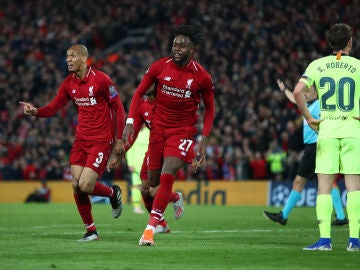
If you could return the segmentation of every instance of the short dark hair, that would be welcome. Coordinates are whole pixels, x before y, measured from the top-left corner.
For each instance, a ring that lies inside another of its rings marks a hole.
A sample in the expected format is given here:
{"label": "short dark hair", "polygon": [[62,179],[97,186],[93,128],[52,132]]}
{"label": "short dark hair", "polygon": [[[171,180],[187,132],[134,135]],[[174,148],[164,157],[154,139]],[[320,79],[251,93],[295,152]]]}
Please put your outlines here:
{"label": "short dark hair", "polygon": [[189,37],[189,39],[193,42],[195,46],[200,45],[202,45],[204,41],[204,37],[202,33],[201,32],[201,27],[198,25],[189,25],[183,24],[185,25],[181,25],[176,28],[175,28],[173,36],[174,37],[178,35],[183,35]]}
{"label": "short dark hair", "polygon": [[344,23],[338,23],[333,25],[330,29],[327,34],[327,40],[330,46],[334,51],[338,51],[344,49],[347,45],[352,36],[352,28],[348,25]]}

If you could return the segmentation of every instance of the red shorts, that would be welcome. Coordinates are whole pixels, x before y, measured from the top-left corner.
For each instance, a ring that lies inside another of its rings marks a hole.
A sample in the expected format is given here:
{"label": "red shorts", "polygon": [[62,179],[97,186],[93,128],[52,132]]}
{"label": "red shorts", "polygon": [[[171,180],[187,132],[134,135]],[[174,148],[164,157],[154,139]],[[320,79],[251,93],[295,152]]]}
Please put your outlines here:
{"label": "red shorts", "polygon": [[197,132],[197,128],[194,126],[187,126],[179,128],[167,128],[159,126],[153,126],[151,130],[150,135],[148,151],[149,158],[148,165],[148,169],[152,170],[161,168],[163,163],[163,159],[169,156],[175,157],[180,159],[187,163],[191,163],[195,157],[194,149],[195,143],[195,136]]}
{"label": "red shorts", "polygon": [[148,155],[146,151],[142,166],[140,173],[140,179],[144,181],[144,180],[147,181],[148,179]]}
{"label": "red shorts", "polygon": [[101,142],[87,141],[75,139],[70,154],[70,165],[76,165],[90,168],[96,172],[100,175],[105,171],[110,154],[114,145],[109,142]]}

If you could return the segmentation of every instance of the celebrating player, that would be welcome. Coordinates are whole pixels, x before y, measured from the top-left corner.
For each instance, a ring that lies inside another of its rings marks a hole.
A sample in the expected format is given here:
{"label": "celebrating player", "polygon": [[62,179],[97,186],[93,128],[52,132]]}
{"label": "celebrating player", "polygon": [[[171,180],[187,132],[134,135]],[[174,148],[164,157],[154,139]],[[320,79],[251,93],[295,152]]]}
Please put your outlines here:
{"label": "celebrating player", "polygon": [[84,45],[77,44],[72,46],[67,50],[66,61],[70,73],[62,83],[54,99],[46,106],[38,108],[27,102],[20,102],[24,107],[24,114],[40,117],[51,117],[71,99],[78,112],[78,124],[76,129],[75,138],[70,154],[70,160],[72,179],[72,185],[76,204],[87,231],[81,241],[90,241],[99,239],[93,219],[89,195],[96,195],[110,198],[113,218],[117,218],[121,215],[122,207],[121,188],[116,185],[109,187],[97,181],[98,176],[102,174],[106,167],[111,151],[113,151],[112,167],[120,165],[124,151],[124,146],[121,137],[125,119],[125,113],[115,85],[108,75],[87,65],[88,51]]}
{"label": "celebrating player", "polygon": [[[192,163],[196,166],[200,166],[205,160],[205,153],[208,137],[211,130],[215,112],[214,97],[214,88],[211,77],[199,63],[193,60],[193,55],[203,38],[196,26],[182,25],[176,29],[172,45],[172,57],[166,57],[154,62],[146,72],[132,99],[126,124],[123,134],[123,139],[126,144],[133,132],[134,115],[146,91],[154,84],[156,88],[155,97],[156,103],[149,143],[148,153],[149,157],[148,167],[150,187],[155,187],[160,184],[155,196],[149,220],[144,232],[139,241],[139,245],[154,245],[154,233],[156,227],[163,216],[168,203],[171,199],[172,189],[177,171],[186,163]],[[195,141],[194,137],[198,131],[196,126],[198,122],[198,117],[197,113],[202,99],[205,109],[202,136],[198,149],[199,160],[196,160],[194,149]],[[183,214],[183,196],[178,192],[179,197],[174,204],[175,217],[180,218]]]}
{"label": "celebrating player", "polygon": [[[125,148],[126,152],[126,157],[127,163],[130,168],[132,181],[132,185],[136,185],[140,186],[140,190],[146,209],[150,214],[153,202],[153,198],[156,192],[157,188],[152,189],[150,194],[150,187],[148,179],[147,167],[148,159],[147,150],[149,141],[149,137],[154,107],[155,105],[153,91],[148,91],[145,96],[134,116],[134,135],[129,140]],[[155,233],[169,233],[170,231],[169,227],[164,217],[162,217],[155,229]],[[176,202],[178,195],[173,192],[170,198],[171,202]],[[138,160],[144,156],[142,165]],[[109,163],[109,170],[111,166]],[[133,187],[131,193],[134,190]],[[132,193],[132,198],[134,199]],[[134,208],[135,213],[136,208]]]}

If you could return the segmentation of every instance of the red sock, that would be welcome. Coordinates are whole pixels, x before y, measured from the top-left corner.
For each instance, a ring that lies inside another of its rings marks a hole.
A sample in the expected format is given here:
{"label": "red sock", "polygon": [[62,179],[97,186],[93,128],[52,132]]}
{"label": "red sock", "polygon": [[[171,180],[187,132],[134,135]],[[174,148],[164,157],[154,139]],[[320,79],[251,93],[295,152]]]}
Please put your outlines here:
{"label": "red sock", "polygon": [[93,195],[105,197],[111,197],[115,194],[113,194],[113,189],[110,187],[106,185],[99,182],[96,182],[92,193],[91,195]]}
{"label": "red sock", "polygon": [[159,188],[156,193],[153,204],[152,210],[150,215],[150,219],[148,224],[154,226],[155,228],[157,224],[161,219],[169,202],[169,201],[172,191],[173,184],[175,180],[172,174],[162,174],[160,177],[160,184]]}
{"label": "red sock", "polygon": [[91,211],[92,207],[89,197],[87,194],[74,194],[74,198],[80,215],[87,230],[87,231],[91,231],[96,230],[93,219]]}
{"label": "red sock", "polygon": [[179,198],[179,194],[176,192],[172,192],[170,196],[169,202],[176,202]]}
{"label": "red sock", "polygon": [[145,207],[150,214],[151,212],[151,211],[154,199],[150,194],[144,195],[142,192],[142,196],[144,203]]}
{"label": "red sock", "polygon": [[[142,194],[142,198],[143,198],[144,205],[148,212],[151,213],[151,211],[154,199],[151,195],[146,195]],[[170,197],[169,202],[176,202],[179,198],[179,194],[176,192],[172,192]]]}

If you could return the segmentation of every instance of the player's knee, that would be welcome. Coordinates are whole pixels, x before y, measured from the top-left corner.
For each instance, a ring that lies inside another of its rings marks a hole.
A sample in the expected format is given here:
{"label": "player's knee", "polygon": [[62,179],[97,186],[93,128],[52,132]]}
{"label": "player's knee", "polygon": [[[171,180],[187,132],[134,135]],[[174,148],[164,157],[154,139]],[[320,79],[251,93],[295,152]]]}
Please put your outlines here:
{"label": "player's knee", "polygon": [[81,193],[80,187],[77,185],[72,185],[73,191],[76,195],[77,194]]}
{"label": "player's knee", "polygon": [[150,191],[147,187],[147,189],[145,188],[144,190],[143,186],[140,190],[143,197],[147,197],[150,196]]}
{"label": "player's knee", "polygon": [[149,182],[149,186],[154,188],[154,187],[158,186],[160,182],[159,179],[151,179],[150,177]]}
{"label": "player's knee", "polygon": [[141,182],[141,186],[140,190],[143,197],[147,197],[150,196],[150,191],[149,193],[150,187],[148,180],[142,180]]}
{"label": "player's knee", "polygon": [[72,188],[74,193],[77,194],[81,193],[80,187],[79,186],[79,182],[73,179],[72,182]]}
{"label": "player's knee", "polygon": [[160,176],[161,170],[159,169],[155,170],[153,170],[149,171],[148,178],[148,185],[152,187],[155,187],[159,185],[160,181]]}
{"label": "player's knee", "polygon": [[157,191],[159,186],[155,186],[157,187],[150,187],[150,188],[149,192],[150,196],[155,197],[155,195]]}
{"label": "player's knee", "polygon": [[143,191],[144,193],[149,192],[150,186],[146,180],[147,183],[145,185],[143,182],[140,189],[142,193]]}
{"label": "player's knee", "polygon": [[89,182],[85,181],[81,181],[80,183],[79,181],[79,186],[80,192],[88,194],[91,194],[93,192],[94,186],[95,185],[93,185]]}

